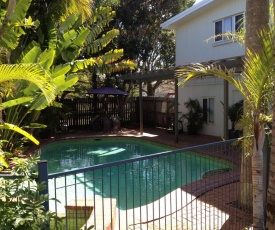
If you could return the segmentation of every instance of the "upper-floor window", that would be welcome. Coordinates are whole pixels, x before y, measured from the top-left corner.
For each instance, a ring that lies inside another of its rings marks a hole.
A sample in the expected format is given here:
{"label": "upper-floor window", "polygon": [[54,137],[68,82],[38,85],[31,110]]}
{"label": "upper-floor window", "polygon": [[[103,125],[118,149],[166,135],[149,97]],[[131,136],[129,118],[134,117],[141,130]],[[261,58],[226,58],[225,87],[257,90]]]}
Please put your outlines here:
{"label": "upper-floor window", "polygon": [[238,32],[243,28],[243,24],[244,16],[243,14],[239,14],[237,15],[231,16],[215,22],[215,41],[222,41],[227,40],[230,38],[230,34],[232,34]]}

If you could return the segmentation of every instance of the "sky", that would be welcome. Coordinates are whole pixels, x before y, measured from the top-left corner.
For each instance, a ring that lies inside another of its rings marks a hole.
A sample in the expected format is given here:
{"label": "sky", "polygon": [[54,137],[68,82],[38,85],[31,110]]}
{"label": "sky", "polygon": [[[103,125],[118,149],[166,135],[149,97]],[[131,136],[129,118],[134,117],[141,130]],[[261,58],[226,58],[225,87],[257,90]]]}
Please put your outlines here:
{"label": "sky", "polygon": [[203,0],[196,0],[195,4],[201,1]]}

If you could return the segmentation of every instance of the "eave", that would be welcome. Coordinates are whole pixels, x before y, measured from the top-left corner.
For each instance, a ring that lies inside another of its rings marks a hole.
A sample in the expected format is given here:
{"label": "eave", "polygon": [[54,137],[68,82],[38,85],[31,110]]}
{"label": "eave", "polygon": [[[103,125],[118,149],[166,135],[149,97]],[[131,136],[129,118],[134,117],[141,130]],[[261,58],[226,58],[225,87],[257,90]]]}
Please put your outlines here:
{"label": "eave", "polygon": [[200,15],[204,12],[205,12],[210,9],[223,2],[227,1],[229,0],[202,0],[202,1],[196,4],[171,18],[160,25],[163,29],[172,30],[176,30],[176,28],[186,21],[187,21],[195,17],[201,16]]}

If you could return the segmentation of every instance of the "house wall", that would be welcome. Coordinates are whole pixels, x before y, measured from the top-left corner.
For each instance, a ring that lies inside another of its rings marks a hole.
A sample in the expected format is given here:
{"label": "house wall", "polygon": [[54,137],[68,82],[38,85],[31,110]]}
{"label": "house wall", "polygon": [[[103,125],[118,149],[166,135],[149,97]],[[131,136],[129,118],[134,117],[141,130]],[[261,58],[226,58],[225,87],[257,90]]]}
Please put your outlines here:
{"label": "house wall", "polygon": [[244,12],[245,8],[245,0],[229,0],[221,3],[203,13],[198,16],[190,18],[188,21],[184,21],[176,30],[176,66],[184,65],[196,62],[206,62],[212,60],[216,60],[233,57],[244,55],[245,50],[244,47],[237,42],[233,42],[224,43],[220,42],[215,42],[213,38],[214,34],[214,22],[218,20],[226,17],[231,16]]}
{"label": "house wall", "polygon": [[[194,99],[198,99],[202,107],[204,97],[205,98],[214,98],[214,123],[208,122],[204,122],[203,128],[199,133],[210,135],[218,136],[223,137],[224,135],[224,84],[224,80],[214,77],[209,77],[205,79],[195,79],[188,82],[183,87],[179,87],[179,110],[181,114],[188,112],[184,104],[189,98]],[[243,98],[240,92],[233,86],[229,84],[229,106],[237,102]],[[184,121],[184,131],[186,131],[186,121]],[[229,128],[231,128],[231,123],[232,122],[228,121]]]}
{"label": "house wall", "polygon": [[[244,55],[245,51],[244,47],[237,42],[215,42],[213,38],[214,34],[214,22],[220,19],[238,14],[244,12],[245,8],[245,0],[231,0],[229,1],[222,1],[198,16],[189,19],[176,28],[176,66],[199,62],[204,62],[230,58]],[[222,103],[224,102],[224,80],[213,77],[206,77],[202,79],[195,79],[190,81],[183,87],[179,87],[179,111],[184,114],[186,111],[184,104],[189,98],[194,99],[198,99],[202,106],[203,98],[214,98],[214,123],[204,123],[203,130],[199,133],[217,136],[224,136],[224,107]],[[242,99],[242,96],[238,90],[231,85],[229,85],[229,106]],[[228,125],[231,129],[231,124],[229,120]]]}

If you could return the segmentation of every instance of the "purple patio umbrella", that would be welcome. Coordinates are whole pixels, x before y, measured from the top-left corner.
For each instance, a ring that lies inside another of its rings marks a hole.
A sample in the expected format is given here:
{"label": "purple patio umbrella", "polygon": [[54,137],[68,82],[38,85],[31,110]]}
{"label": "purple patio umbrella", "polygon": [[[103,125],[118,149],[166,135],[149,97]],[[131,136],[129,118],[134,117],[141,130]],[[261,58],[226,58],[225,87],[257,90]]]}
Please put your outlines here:
{"label": "purple patio umbrella", "polygon": [[127,93],[119,90],[113,87],[109,86],[102,86],[104,87],[95,88],[97,89],[92,89],[86,92],[86,94],[95,94],[112,95],[124,95],[124,96],[128,95]]}

